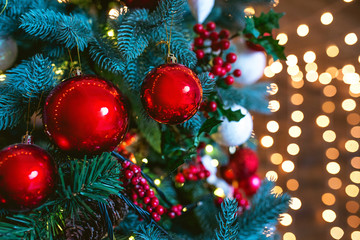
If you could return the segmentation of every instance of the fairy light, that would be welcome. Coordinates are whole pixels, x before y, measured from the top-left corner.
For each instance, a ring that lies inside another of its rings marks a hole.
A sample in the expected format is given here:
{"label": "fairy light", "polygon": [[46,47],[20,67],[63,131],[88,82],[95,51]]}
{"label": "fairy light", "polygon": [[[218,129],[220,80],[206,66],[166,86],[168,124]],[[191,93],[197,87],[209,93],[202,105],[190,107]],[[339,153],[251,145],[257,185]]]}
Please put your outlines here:
{"label": "fairy light", "polygon": [[358,40],[357,35],[354,33],[349,33],[345,36],[344,40],[347,45],[354,45]]}
{"label": "fairy light", "polygon": [[299,188],[299,184],[297,180],[295,179],[289,179],[286,184],[287,188],[291,191],[295,191]]}
{"label": "fairy light", "polygon": [[293,162],[289,160],[287,160],[283,162],[281,166],[283,171],[287,173],[288,173],[292,172],[295,168],[295,166]]}
{"label": "fairy light", "polygon": [[323,203],[328,206],[331,206],[335,204],[336,200],[335,196],[331,193],[327,193],[323,194],[321,198]]}
{"label": "fairy light", "polygon": [[340,165],[336,162],[331,162],[326,165],[326,169],[329,173],[334,175],[339,173],[341,169]]}
{"label": "fairy light", "polygon": [[278,176],[277,172],[273,171],[268,171],[265,175],[265,177],[269,180],[273,181],[277,181],[278,177]]}
{"label": "fairy light", "polygon": [[292,54],[291,54],[287,56],[286,63],[288,66],[296,66],[298,62],[298,59],[296,55]]}
{"label": "fairy light", "polygon": [[260,142],[262,146],[266,148],[270,148],[274,143],[274,141],[272,137],[270,136],[265,136],[261,138]]}
{"label": "fairy light", "polygon": [[309,71],[306,75],[306,79],[310,82],[315,82],[318,78],[318,73],[315,71]]}
{"label": "fairy light", "polygon": [[325,221],[330,223],[335,221],[336,217],[336,213],[333,210],[327,209],[322,212],[322,217]]}
{"label": "fairy light", "polygon": [[334,190],[338,190],[340,189],[342,185],[342,181],[338,178],[337,177],[333,177],[329,179],[328,182],[329,187]]}
{"label": "fairy light", "polygon": [[306,72],[315,71],[317,71],[318,67],[318,65],[314,62],[309,62],[311,63],[307,63],[305,66],[305,68]]}
{"label": "fairy light", "polygon": [[349,140],[347,141],[346,141],[345,145],[345,149],[349,152],[354,153],[358,151],[359,149],[359,143],[357,141],[353,140]]}
{"label": "fairy light", "polygon": [[328,118],[326,115],[321,115],[317,117],[316,122],[316,123],[319,127],[324,128],[328,126],[329,126],[330,122],[329,116]]}
{"label": "fairy light", "polygon": [[161,183],[160,179],[155,179],[154,181],[155,185],[159,186]]}
{"label": "fairy light", "polygon": [[323,90],[323,94],[327,97],[332,97],[336,95],[337,91],[336,87],[332,85],[329,85],[325,86]]}
{"label": "fairy light", "polygon": [[248,7],[244,9],[244,12],[246,16],[251,16],[255,15],[255,9],[252,7]]}
{"label": "fairy light", "polygon": [[347,120],[348,124],[353,125],[358,125],[360,122],[360,115],[356,113],[351,113],[347,116]]}
{"label": "fairy light", "polygon": [[271,191],[271,193],[278,195],[283,193],[283,189],[279,186],[275,186]]}
{"label": "fairy light", "polygon": [[290,214],[286,213],[282,214],[279,215],[280,219],[279,221],[281,225],[286,226],[287,226],[291,225],[292,221],[292,218]]}
{"label": "fairy light", "polygon": [[300,199],[296,197],[292,197],[291,199],[290,208],[294,210],[299,210],[301,208],[302,204],[301,200]]}
{"label": "fairy light", "polygon": [[298,123],[303,121],[304,117],[304,115],[302,111],[298,110],[297,110],[293,112],[292,111],[291,118],[293,121]]}
{"label": "fairy light", "polygon": [[205,151],[208,153],[212,153],[214,149],[213,146],[208,144],[207,146],[206,144]]}
{"label": "fairy light", "polygon": [[288,129],[290,130],[288,131],[290,136],[293,138],[298,138],[301,134],[302,132],[300,127],[298,126],[292,126]]}
{"label": "fairy light", "polygon": [[345,192],[349,197],[354,197],[354,198],[358,196],[359,192],[359,187],[355,186],[357,185],[351,184],[347,186],[346,185]]}
{"label": "fairy light", "polygon": [[278,40],[279,45],[285,45],[288,41],[288,37],[286,33],[279,33],[276,38],[276,40]]}
{"label": "fairy light", "polygon": [[283,239],[284,240],[296,240],[296,236],[291,232],[286,232],[285,234],[284,232]]}
{"label": "fairy light", "polygon": [[211,165],[214,167],[218,167],[219,165],[219,161],[216,159],[212,159],[211,161]]}
{"label": "fairy light", "polygon": [[270,156],[270,161],[275,165],[279,165],[283,162],[283,158],[281,154],[279,153],[275,153]]}
{"label": "fairy light", "polygon": [[298,93],[294,94],[293,94],[290,99],[291,103],[294,105],[301,105],[303,103],[304,99],[302,95]]}
{"label": "fairy light", "polygon": [[321,73],[319,77],[319,81],[320,83],[325,85],[329,84],[332,80],[332,77],[330,73],[324,72],[326,73]]}
{"label": "fairy light", "polygon": [[308,25],[304,24],[302,24],[298,26],[297,31],[298,36],[303,37],[307,36],[309,32],[309,28]]}
{"label": "fairy light", "polygon": [[300,152],[300,148],[296,143],[292,143],[287,146],[287,151],[290,155],[294,156],[298,154]]}
{"label": "fairy light", "polygon": [[113,29],[112,29],[108,31],[107,34],[109,37],[114,37],[115,35],[115,33]]}
{"label": "fairy light", "polygon": [[356,127],[352,127],[350,133],[352,137],[356,138],[360,138],[360,126],[354,126]]}
{"label": "fairy light", "polygon": [[360,171],[355,171],[351,172],[350,176],[349,176],[351,181],[357,184],[360,184]]}
{"label": "fairy light", "polygon": [[331,160],[336,160],[339,156],[340,155],[339,151],[335,148],[328,148],[325,153],[326,157]]}
{"label": "fairy light", "polygon": [[326,72],[330,74],[331,74],[332,78],[334,78],[338,76],[338,69],[335,67],[330,67],[326,69]]}
{"label": "fairy light", "polygon": [[271,71],[276,74],[280,73],[282,71],[283,67],[283,66],[280,61],[277,61],[273,62],[270,66]]}
{"label": "fairy light", "polygon": [[142,161],[143,163],[147,164],[148,163],[148,159],[147,158],[143,158]]}
{"label": "fairy light", "polygon": [[292,76],[291,77],[292,80],[296,82],[298,82],[302,81],[302,80],[304,76],[302,72],[303,71],[299,71],[298,73]]}
{"label": "fairy light", "polygon": [[216,188],[214,192],[214,196],[215,195],[219,197],[225,198],[226,197],[225,194],[224,190],[220,188]]}
{"label": "fairy light", "polygon": [[326,53],[329,57],[334,58],[334,57],[338,56],[339,52],[339,48],[335,45],[331,45],[326,49]]}
{"label": "fairy light", "polygon": [[332,228],[331,228],[330,232],[331,236],[335,239],[341,239],[343,237],[344,233],[343,229],[342,229],[339,227],[334,227]]}
{"label": "fairy light", "polygon": [[273,100],[269,101],[269,108],[271,112],[277,112],[280,108],[280,102],[276,100]]}
{"label": "fairy light", "polygon": [[342,108],[346,111],[352,111],[356,108],[356,104],[355,100],[351,99],[347,99],[343,101],[342,104]]}
{"label": "fairy light", "polygon": [[351,159],[351,163],[352,167],[356,169],[360,169],[360,157],[355,157]]}
{"label": "fairy light", "polygon": [[349,213],[357,213],[358,209],[359,211],[360,206],[358,202],[356,201],[348,201],[346,204],[346,208]]}
{"label": "fairy light", "polygon": [[316,60],[316,56],[315,52],[311,51],[308,51],[304,54],[303,58],[306,63],[310,63],[315,61]]}
{"label": "fairy light", "polygon": [[326,12],[322,14],[320,19],[322,24],[324,25],[328,25],[332,23],[333,19],[333,15],[330,12]]}
{"label": "fairy light", "polygon": [[271,70],[270,66],[266,66],[268,67],[265,67],[264,71],[264,75],[269,78],[271,78],[275,76],[275,73]]}
{"label": "fairy light", "polygon": [[349,84],[355,84],[359,83],[360,77],[360,75],[357,73],[345,73],[343,77],[343,79],[344,83]]}
{"label": "fairy light", "polygon": [[269,121],[267,124],[267,128],[269,132],[274,133],[278,131],[279,129],[279,125],[276,121],[272,120],[273,121]]}

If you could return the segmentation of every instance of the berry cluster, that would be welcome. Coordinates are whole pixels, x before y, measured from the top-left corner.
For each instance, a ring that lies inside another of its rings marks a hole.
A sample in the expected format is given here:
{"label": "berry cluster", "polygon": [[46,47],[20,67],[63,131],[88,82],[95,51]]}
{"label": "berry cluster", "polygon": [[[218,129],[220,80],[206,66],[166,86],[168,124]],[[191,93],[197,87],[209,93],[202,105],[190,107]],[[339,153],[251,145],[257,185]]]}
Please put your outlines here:
{"label": "berry cluster", "polygon": [[214,101],[206,101],[206,100],[201,103],[200,110],[206,112],[215,112],[217,109],[217,103]]}
{"label": "berry cluster", "polygon": [[172,206],[171,210],[167,210],[164,206],[160,205],[159,199],[155,195],[154,191],[150,187],[145,178],[142,176],[140,167],[128,161],[121,163],[124,170],[124,174],[120,180],[122,181],[124,186],[127,190],[127,192],[132,199],[134,204],[149,212],[154,220],[157,222],[161,220],[161,216],[166,212],[170,218],[174,218],[176,215],[180,216],[182,211],[182,206],[180,205]]}
{"label": "berry cluster", "polygon": [[[234,190],[232,198],[236,199],[236,200],[238,203],[239,211],[241,212],[249,207],[249,203],[247,199],[243,197],[242,192],[241,194],[240,189],[234,189]],[[224,198],[217,196],[214,200],[216,205],[219,206],[221,206],[221,204],[224,200]]]}
{"label": "berry cluster", "polygon": [[179,173],[175,176],[175,181],[178,183],[183,183],[187,180],[188,181],[196,181],[204,179],[209,177],[210,175],[210,173],[204,166],[201,162],[196,162],[198,163],[192,163],[190,164],[186,167],[181,168]]}
{"label": "berry cluster", "polygon": [[223,51],[228,50],[231,44],[229,40],[230,36],[229,30],[224,29],[219,32],[215,31],[217,25],[213,22],[208,22],[205,29],[202,24],[195,24],[192,30],[199,35],[194,39],[194,51],[199,61],[210,64],[211,68],[211,73],[215,76],[219,76],[221,81],[222,81],[227,85],[232,85],[234,82],[234,77],[240,77],[242,72],[238,69],[235,69],[231,74],[232,64],[236,62],[238,56],[234,53],[229,53],[224,57]]}

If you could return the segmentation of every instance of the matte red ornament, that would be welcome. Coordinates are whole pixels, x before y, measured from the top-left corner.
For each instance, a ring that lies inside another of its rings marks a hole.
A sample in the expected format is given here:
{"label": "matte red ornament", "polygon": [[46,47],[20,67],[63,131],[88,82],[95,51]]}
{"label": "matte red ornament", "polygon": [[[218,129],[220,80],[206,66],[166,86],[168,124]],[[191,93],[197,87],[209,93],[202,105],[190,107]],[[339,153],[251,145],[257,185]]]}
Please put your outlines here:
{"label": "matte red ornament", "polygon": [[150,10],[154,10],[157,7],[158,3],[161,0],[126,0],[124,1],[129,8],[145,8]]}
{"label": "matte red ornament", "polygon": [[146,77],[142,85],[141,92],[141,98],[144,108],[153,119],[161,123],[168,124],[179,124],[189,119],[196,114],[200,106],[203,92],[200,81],[195,73],[190,69],[180,64],[171,63],[162,65],[152,70]]}
{"label": "matte red ornament", "polygon": [[117,88],[111,83],[96,76],[78,76],[69,79],[58,85],[50,94],[46,100],[43,116],[43,121],[46,132],[59,148],[75,156],[94,155],[113,150],[121,141],[127,132],[129,121],[129,116],[123,96]]}
{"label": "matte red ornament", "polygon": [[6,209],[16,211],[25,211],[33,209],[39,206],[45,202],[54,190],[57,177],[57,169],[51,156],[44,150],[36,145],[24,144],[17,144],[6,147],[0,151],[0,206]]}
{"label": "matte red ornament", "polygon": [[257,171],[259,165],[259,161],[257,156],[255,152],[252,150],[248,148],[239,148],[235,153],[230,156],[229,163],[226,167],[222,168],[222,174],[223,176],[226,181],[231,182],[234,180],[242,181],[242,180],[246,179],[252,175]]}

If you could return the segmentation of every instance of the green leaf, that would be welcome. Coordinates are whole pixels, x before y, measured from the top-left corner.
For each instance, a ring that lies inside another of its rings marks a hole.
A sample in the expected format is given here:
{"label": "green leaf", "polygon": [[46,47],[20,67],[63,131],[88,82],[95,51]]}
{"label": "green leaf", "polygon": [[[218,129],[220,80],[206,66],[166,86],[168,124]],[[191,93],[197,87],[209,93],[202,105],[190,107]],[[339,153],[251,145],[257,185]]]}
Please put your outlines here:
{"label": "green leaf", "polygon": [[253,16],[254,20],[255,27],[262,35],[265,33],[269,33],[271,34],[273,29],[278,29],[279,27],[279,21],[282,16],[284,16],[285,13],[277,13],[272,9],[267,13],[262,12],[260,16],[258,17]]}
{"label": "green leaf", "polygon": [[245,17],[246,26],[245,24],[245,29],[243,31],[244,34],[251,34],[256,38],[258,38],[260,36],[260,32],[256,29],[255,22],[253,17],[247,17],[246,19]]}
{"label": "green leaf", "polygon": [[218,109],[222,115],[226,117],[229,121],[235,121],[237,122],[241,120],[245,115],[242,114],[241,110],[232,111],[230,107],[229,109],[224,109],[224,108],[220,106],[220,108],[218,105]]}
{"label": "green leaf", "polygon": [[224,121],[220,120],[216,119],[218,118],[213,117],[211,118],[206,120],[202,125],[199,131],[198,136],[202,133],[211,133],[212,130],[222,122]]}
{"label": "green leaf", "polygon": [[272,36],[264,36],[266,37],[258,38],[259,39],[254,38],[250,40],[252,43],[261,45],[265,50],[267,53],[268,54],[272,56],[275,62],[277,59],[286,60],[286,57],[284,53],[284,47],[279,45],[279,41],[272,38]]}

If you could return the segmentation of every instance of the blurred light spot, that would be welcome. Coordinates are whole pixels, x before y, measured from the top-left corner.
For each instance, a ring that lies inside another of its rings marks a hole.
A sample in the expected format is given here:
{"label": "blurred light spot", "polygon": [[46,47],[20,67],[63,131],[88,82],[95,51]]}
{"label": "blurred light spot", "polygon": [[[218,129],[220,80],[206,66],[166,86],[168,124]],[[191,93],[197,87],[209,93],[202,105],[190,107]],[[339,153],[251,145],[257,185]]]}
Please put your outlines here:
{"label": "blurred light spot", "polygon": [[301,80],[297,82],[296,81],[292,81],[291,84],[293,88],[298,89],[302,88],[304,86],[304,82],[301,78]]}
{"label": "blurred light spot", "polygon": [[268,67],[265,67],[264,71],[264,75],[269,78],[271,78],[276,75],[274,74],[276,73],[272,72],[272,71],[270,67],[271,66],[266,66]]}
{"label": "blurred light spot", "polygon": [[306,79],[310,82],[315,82],[318,78],[318,73],[315,71],[309,71],[306,75]]}
{"label": "blurred light spot", "polygon": [[344,39],[345,43],[348,45],[354,45],[358,40],[357,35],[354,33],[350,33],[346,35]]}
{"label": "blurred light spot", "polygon": [[278,131],[279,130],[279,126],[278,122],[271,120],[273,121],[269,121],[267,124],[267,128],[269,132],[274,133]]}
{"label": "blurred light spot", "polygon": [[279,45],[285,45],[288,41],[288,37],[286,33],[279,33],[276,38],[276,40],[279,40]]}
{"label": "blurred light spot", "polygon": [[353,197],[357,197],[359,193],[359,187],[355,186],[357,185],[351,184],[347,186],[346,185],[345,191],[348,196]]}
{"label": "blurred light spot", "polygon": [[283,159],[282,155],[279,153],[275,153],[270,156],[270,161],[275,165],[280,165],[282,163]]}
{"label": "blurred light spot", "polygon": [[356,126],[352,128],[350,132],[352,136],[352,137],[356,138],[360,138],[360,126]]}
{"label": "blurred light spot", "polygon": [[298,138],[301,134],[302,132],[300,127],[298,126],[293,126],[289,128],[289,135],[293,138]]}
{"label": "blurred light spot", "polygon": [[332,142],[335,141],[336,137],[336,135],[334,131],[330,130],[326,130],[323,134],[323,137],[324,141],[328,142]]}
{"label": "blurred light spot", "polygon": [[115,35],[115,33],[113,29],[112,29],[108,31],[107,34],[109,37],[114,37]]}
{"label": "blurred light spot", "polygon": [[330,73],[324,72],[326,73],[321,73],[319,77],[319,81],[320,83],[325,85],[330,83],[332,81],[332,77]]}
{"label": "blurred light spot", "polygon": [[119,17],[120,15],[120,11],[117,9],[114,8],[110,10],[108,14],[110,19],[115,19]]}
{"label": "blurred light spot", "polygon": [[289,160],[287,160],[283,162],[281,166],[284,172],[290,173],[291,172],[295,169],[295,166],[293,162]]}
{"label": "blurred light spot", "polygon": [[322,110],[326,113],[333,113],[335,109],[335,105],[334,103],[330,101],[327,101],[323,103],[322,106]]}
{"label": "blurred light spot", "polygon": [[296,66],[298,62],[298,59],[296,55],[292,54],[291,54],[287,56],[286,64],[289,66]]}
{"label": "blurred light spot", "polygon": [[266,148],[267,148],[271,147],[274,143],[274,141],[272,137],[270,136],[265,136],[263,137],[262,137],[260,141],[262,146]]}
{"label": "blurred light spot", "polygon": [[331,97],[335,96],[335,95],[337,92],[337,90],[335,86],[331,85],[328,85],[324,87],[323,92],[326,97]]}
{"label": "blurred light spot", "polygon": [[206,145],[205,150],[208,154],[209,153],[213,152],[213,146],[211,145]]}
{"label": "blurred light spot", "polygon": [[356,152],[359,150],[359,143],[357,141],[353,140],[349,140],[347,141],[346,141],[345,145],[345,149],[349,152],[355,153]]}
{"label": "blurred light spot", "polygon": [[268,171],[265,176],[267,176],[265,177],[269,180],[276,181],[278,178],[278,174],[274,171]]}
{"label": "blurred light spot", "polygon": [[338,149],[334,148],[328,148],[326,151],[326,157],[332,160],[334,160],[338,158],[339,157],[339,153]]}
{"label": "blurred light spot", "polygon": [[351,163],[352,167],[356,169],[360,169],[360,157],[354,157],[353,159],[352,157]]}
{"label": "blurred light spot", "polygon": [[275,73],[276,74],[280,73],[282,71],[283,67],[283,66],[280,61],[275,61],[277,62],[273,62],[270,66],[271,71]]}
{"label": "blurred light spot", "polygon": [[304,100],[303,95],[302,95],[298,93],[292,95],[290,100],[293,105],[300,105],[302,104]]}
{"label": "blurred light spot", "polygon": [[349,91],[354,94],[360,94],[360,82],[356,83],[354,83],[350,85]]}
{"label": "blurred light spot", "polygon": [[299,185],[298,181],[295,179],[289,179],[286,184],[287,188],[291,191],[296,191],[298,189]]}
{"label": "blurred light spot", "polygon": [[331,174],[335,174],[339,173],[341,168],[339,164],[336,162],[331,162],[326,165],[326,170]]}
{"label": "blurred light spot", "polygon": [[155,185],[159,186],[161,183],[160,179],[155,179],[154,181]]}
{"label": "blurred light spot", "polygon": [[287,151],[290,155],[294,156],[298,154],[300,152],[300,148],[297,144],[293,143],[289,144],[287,147]]}
{"label": "blurred light spot", "polygon": [[358,125],[360,122],[360,115],[356,113],[350,113],[347,117],[347,122],[351,125]]}
{"label": "blurred light spot", "polygon": [[342,185],[342,181],[338,178],[337,177],[333,177],[328,180],[328,184],[330,188],[336,190],[340,189]]}
{"label": "blurred light spot", "polygon": [[351,181],[355,183],[360,184],[360,171],[353,171],[350,175],[350,177]]}
{"label": "blurred light spot", "polygon": [[[359,240],[360,238],[360,231],[354,231],[353,233],[352,231],[351,238],[353,240]],[[343,0],[346,1],[353,1],[351,0]]]}
{"label": "blurred light spot", "polygon": [[300,199],[296,197],[292,197],[291,199],[290,208],[294,210],[296,210],[300,209],[302,204]]}
{"label": "blurred light spot", "polygon": [[280,108],[280,102],[276,100],[273,100],[269,101],[269,108],[271,112],[277,112]]}
{"label": "blurred light spot", "polygon": [[354,1],[352,0],[342,0],[347,3]]}
{"label": "blurred light spot", "polygon": [[277,84],[275,83],[271,83],[270,85],[270,89],[268,91],[270,95],[275,95],[278,91],[279,89]]}
{"label": "blurred light spot", "polygon": [[318,67],[316,63],[312,62],[308,63],[305,65],[305,68],[306,72],[315,71],[319,68]]}
{"label": "blurred light spot", "polygon": [[302,81],[303,79],[303,74],[300,70],[296,75],[292,76],[291,77],[293,81],[298,82]]}
{"label": "blurred light spot", "polygon": [[303,121],[304,117],[303,111],[302,113],[300,110],[297,110],[293,112],[292,111],[291,118],[294,122],[299,122]]}
{"label": "blurred light spot", "polygon": [[338,69],[335,67],[330,67],[326,69],[326,72],[330,73],[332,77],[332,78],[336,78],[338,75]]}
{"label": "blurred light spot", "polygon": [[355,84],[359,83],[360,77],[360,75],[357,73],[345,73],[343,77],[343,79],[344,83],[349,84]]}
{"label": "blurred light spot", "polygon": [[331,228],[330,232],[331,236],[335,239],[341,239],[343,237],[344,233],[344,231],[339,227],[335,227]]}
{"label": "blurred light spot", "polygon": [[359,207],[360,207],[358,202],[354,201],[348,201],[346,204],[346,208],[348,212],[352,213],[356,213],[359,209]]}
{"label": "blurred light spot", "polygon": [[322,219],[323,217],[324,221],[328,222],[332,223],[331,222],[335,221],[336,217],[336,213],[332,210],[328,209],[326,210],[324,210],[322,214]]}
{"label": "blurred light spot", "polygon": [[316,56],[315,52],[311,51],[308,51],[304,54],[303,58],[306,63],[310,63],[315,61],[316,60]]}
{"label": "blurred light spot", "polygon": [[289,66],[287,69],[287,71],[290,76],[296,76],[300,71],[299,67],[296,65],[294,66]]}
{"label": "blurred light spot", "polygon": [[326,193],[322,195],[322,202],[326,205],[331,206],[335,204],[336,200],[335,196],[333,194],[329,193]]}
{"label": "blurred light spot", "polygon": [[291,225],[292,221],[292,218],[290,214],[286,213],[282,214],[279,215],[280,219],[279,221],[281,225],[286,226],[287,226]]}
{"label": "blurred light spot", "polygon": [[328,126],[330,124],[330,120],[329,117],[328,117],[325,115],[321,115],[317,117],[316,122],[316,123],[318,126],[323,128]]}
{"label": "blurred light spot", "polygon": [[283,193],[283,189],[279,186],[275,186],[271,191],[272,193],[278,195]]}
{"label": "blurred light spot", "polygon": [[296,240],[296,236],[291,232],[286,232],[283,236],[283,240]]}
{"label": "blurred light spot", "polygon": [[352,111],[356,108],[356,104],[355,100],[351,99],[347,99],[343,101],[342,104],[342,108],[346,111]]}
{"label": "blurred light spot", "polygon": [[320,19],[322,24],[324,25],[328,25],[332,23],[333,19],[333,15],[330,12],[326,12],[322,14],[321,19]]}
{"label": "blurred light spot", "polygon": [[253,16],[255,13],[255,9],[252,7],[246,7],[244,10],[245,15],[248,16]]}
{"label": "blurred light spot", "polygon": [[224,190],[220,188],[216,188],[214,192],[214,196],[215,195],[219,197],[225,198],[225,194]]}
{"label": "blurred light spot", "polygon": [[359,226],[360,222],[360,218],[358,216],[354,215],[351,216],[350,215],[347,219],[347,222],[349,226],[353,228],[357,228]]}
{"label": "blurred light spot", "polygon": [[236,150],[236,146],[230,146],[229,148],[229,152],[230,154],[234,154],[235,153],[237,149]]}
{"label": "blurred light spot", "polygon": [[147,164],[148,163],[148,159],[147,158],[143,158],[142,161],[143,163]]}
{"label": "blurred light spot", "polygon": [[6,75],[4,74],[0,74],[0,82],[2,82],[6,80]]}
{"label": "blurred light spot", "polygon": [[217,159],[213,159],[211,160],[211,164],[213,167],[217,167],[219,165],[219,161]]}
{"label": "blurred light spot", "polygon": [[305,37],[309,32],[309,28],[306,24],[302,24],[298,26],[297,30],[297,34],[301,37]]}
{"label": "blurred light spot", "polygon": [[326,50],[326,52],[329,57],[336,57],[339,53],[339,49],[336,45],[333,45],[329,46]]}

